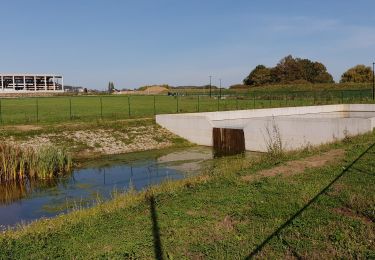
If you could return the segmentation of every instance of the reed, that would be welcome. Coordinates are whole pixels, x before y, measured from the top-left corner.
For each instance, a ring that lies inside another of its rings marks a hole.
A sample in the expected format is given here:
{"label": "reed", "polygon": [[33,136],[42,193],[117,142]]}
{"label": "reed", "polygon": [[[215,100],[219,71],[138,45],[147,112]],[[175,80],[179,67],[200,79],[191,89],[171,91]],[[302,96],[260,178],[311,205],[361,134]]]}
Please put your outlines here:
{"label": "reed", "polygon": [[57,177],[71,171],[72,165],[72,161],[70,155],[63,149],[59,149],[52,146],[48,146],[37,149],[29,148],[25,148],[15,145],[0,143],[0,183],[3,183],[11,181],[21,181],[25,180],[46,179]]}

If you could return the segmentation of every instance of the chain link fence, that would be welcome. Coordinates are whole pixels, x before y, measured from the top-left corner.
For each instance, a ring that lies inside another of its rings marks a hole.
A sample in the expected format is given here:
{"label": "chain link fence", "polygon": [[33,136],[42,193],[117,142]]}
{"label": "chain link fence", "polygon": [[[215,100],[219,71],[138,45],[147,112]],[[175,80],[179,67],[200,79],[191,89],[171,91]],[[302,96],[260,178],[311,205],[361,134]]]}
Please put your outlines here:
{"label": "chain link fence", "polygon": [[222,94],[216,93],[210,97],[208,94],[181,94],[169,96],[165,95],[130,95],[90,96],[79,96],[11,98],[0,98],[0,124],[17,124],[62,122],[75,120],[82,121],[86,121],[107,119],[111,120],[133,118],[143,118],[152,117],[157,114],[198,112],[219,111],[295,106],[302,106],[349,103],[375,103],[372,98],[372,89],[363,89],[365,90],[319,91],[275,92],[257,92],[245,94]]}

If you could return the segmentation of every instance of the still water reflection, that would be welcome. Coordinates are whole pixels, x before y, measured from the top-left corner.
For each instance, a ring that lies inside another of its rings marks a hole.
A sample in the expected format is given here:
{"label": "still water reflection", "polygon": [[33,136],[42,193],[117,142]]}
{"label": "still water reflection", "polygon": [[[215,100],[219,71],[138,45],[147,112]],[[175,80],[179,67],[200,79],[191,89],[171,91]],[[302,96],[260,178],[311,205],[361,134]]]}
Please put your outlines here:
{"label": "still water reflection", "polygon": [[82,168],[75,170],[70,176],[50,181],[27,182],[21,183],[11,183],[0,185],[0,224],[3,228],[6,226],[12,226],[21,222],[27,222],[44,217],[52,217],[69,210],[78,206],[82,206],[86,207],[94,204],[99,200],[105,200],[110,199],[114,192],[123,192],[132,187],[138,190],[144,189],[145,187],[156,184],[168,179],[174,180],[183,178],[186,176],[197,173],[205,160],[212,158],[212,149],[199,147],[167,152],[160,152],[156,155],[150,152],[119,156],[115,156],[102,161],[90,162],[85,163]]}

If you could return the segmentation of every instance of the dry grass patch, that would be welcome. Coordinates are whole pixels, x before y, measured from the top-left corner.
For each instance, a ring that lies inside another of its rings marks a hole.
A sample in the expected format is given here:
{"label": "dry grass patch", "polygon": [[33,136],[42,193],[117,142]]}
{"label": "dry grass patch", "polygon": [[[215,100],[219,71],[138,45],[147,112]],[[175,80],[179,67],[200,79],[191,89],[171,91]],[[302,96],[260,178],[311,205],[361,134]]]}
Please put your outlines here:
{"label": "dry grass patch", "polygon": [[324,153],[320,155],[316,155],[305,158],[304,159],[287,162],[283,165],[278,166],[273,168],[260,171],[256,174],[243,176],[242,179],[245,181],[252,181],[261,177],[273,177],[279,175],[285,176],[289,176],[303,172],[307,169],[316,168],[322,167],[328,165],[326,164],[331,164],[343,158],[345,154],[345,150],[341,149],[335,149]]}

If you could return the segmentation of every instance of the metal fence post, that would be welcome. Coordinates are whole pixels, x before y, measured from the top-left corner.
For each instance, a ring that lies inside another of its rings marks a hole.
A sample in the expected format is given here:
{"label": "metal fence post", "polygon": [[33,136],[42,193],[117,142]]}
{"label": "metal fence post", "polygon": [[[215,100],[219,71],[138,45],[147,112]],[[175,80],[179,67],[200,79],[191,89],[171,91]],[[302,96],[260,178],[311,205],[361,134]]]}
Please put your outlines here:
{"label": "metal fence post", "polygon": [[156,115],[156,97],[154,94],[153,99],[153,103],[154,115]]}
{"label": "metal fence post", "polygon": [[39,111],[38,98],[36,98],[36,121],[38,124],[39,120]]}
{"label": "metal fence post", "polygon": [[1,101],[2,101],[0,98],[0,123],[3,123],[2,116],[2,105]]}
{"label": "metal fence post", "polygon": [[313,103],[315,106],[316,102],[316,92],[313,92]]}
{"label": "metal fence post", "polygon": [[236,110],[240,109],[239,108],[238,100],[238,96],[236,96]]}
{"label": "metal fence post", "polygon": [[255,109],[255,94],[254,92],[253,99],[253,109]]}
{"label": "metal fence post", "polygon": [[200,112],[200,96],[198,93],[198,102],[197,111]]}
{"label": "metal fence post", "polygon": [[176,112],[179,113],[179,104],[178,93],[176,96]]}
{"label": "metal fence post", "polygon": [[344,102],[344,91],[341,91],[341,104],[345,103]]}
{"label": "metal fence post", "polygon": [[69,98],[69,117],[71,121],[72,119],[72,107],[71,98]]}
{"label": "metal fence post", "polygon": [[130,119],[131,115],[131,108],[130,101],[130,97],[129,94],[127,98],[128,100],[128,116]]}
{"label": "metal fence post", "polygon": [[220,100],[218,95],[217,97],[217,101],[218,99],[217,106],[217,111],[220,111],[220,102],[219,104]]}
{"label": "metal fence post", "polygon": [[100,114],[102,120],[103,118],[103,110],[102,101],[102,97],[100,97]]}

